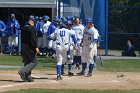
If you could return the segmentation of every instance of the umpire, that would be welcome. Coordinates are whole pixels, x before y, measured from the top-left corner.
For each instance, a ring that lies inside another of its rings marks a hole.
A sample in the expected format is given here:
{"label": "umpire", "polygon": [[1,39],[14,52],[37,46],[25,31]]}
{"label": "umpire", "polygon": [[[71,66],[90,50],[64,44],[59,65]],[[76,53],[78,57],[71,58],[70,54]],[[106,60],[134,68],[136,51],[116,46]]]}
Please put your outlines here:
{"label": "umpire", "polygon": [[35,27],[35,22],[34,18],[30,18],[25,26],[22,28],[21,33],[21,55],[23,59],[24,67],[20,69],[20,71],[18,72],[21,78],[24,82],[32,82],[34,81],[32,77],[31,76],[31,72],[33,68],[37,65],[36,54],[39,53],[39,49],[37,47],[37,39],[36,35],[37,31]]}

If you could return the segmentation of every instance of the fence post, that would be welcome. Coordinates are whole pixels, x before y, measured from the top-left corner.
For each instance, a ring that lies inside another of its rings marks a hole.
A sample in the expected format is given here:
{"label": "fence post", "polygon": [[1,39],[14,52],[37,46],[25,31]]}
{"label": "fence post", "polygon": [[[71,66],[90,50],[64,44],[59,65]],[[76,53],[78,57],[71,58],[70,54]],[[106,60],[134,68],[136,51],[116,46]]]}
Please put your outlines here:
{"label": "fence post", "polygon": [[107,57],[108,53],[108,0],[104,0],[106,1],[105,4],[105,54]]}
{"label": "fence post", "polygon": [[60,17],[60,0],[58,0],[58,17]]}

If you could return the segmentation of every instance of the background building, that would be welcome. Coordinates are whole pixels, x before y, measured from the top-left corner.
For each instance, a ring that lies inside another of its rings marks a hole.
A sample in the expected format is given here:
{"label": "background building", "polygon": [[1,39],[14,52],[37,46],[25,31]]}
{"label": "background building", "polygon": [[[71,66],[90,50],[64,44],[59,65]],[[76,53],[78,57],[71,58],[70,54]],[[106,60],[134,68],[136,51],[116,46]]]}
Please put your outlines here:
{"label": "background building", "polygon": [[0,19],[1,19],[5,22],[7,22],[9,17],[8,16],[12,13],[13,13],[17,16],[16,17],[19,21],[22,27],[27,20],[29,16],[30,15],[41,16],[46,15],[50,16],[50,18],[55,15],[56,15],[57,11],[56,13],[57,8],[56,10],[57,7],[56,0],[0,0]]}

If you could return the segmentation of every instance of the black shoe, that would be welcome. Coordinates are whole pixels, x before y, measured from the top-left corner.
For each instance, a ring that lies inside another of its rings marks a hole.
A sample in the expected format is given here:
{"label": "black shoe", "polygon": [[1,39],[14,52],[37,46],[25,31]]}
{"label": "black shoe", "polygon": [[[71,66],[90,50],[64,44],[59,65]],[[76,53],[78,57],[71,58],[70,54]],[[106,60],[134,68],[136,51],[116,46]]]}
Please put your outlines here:
{"label": "black shoe", "polygon": [[81,72],[75,74],[80,75],[84,75],[85,73],[81,71]]}
{"label": "black shoe", "polygon": [[34,82],[34,79],[30,76],[28,76],[27,79],[28,82]]}
{"label": "black shoe", "polygon": [[27,81],[27,77],[26,76],[24,72],[23,74],[20,70],[18,73],[23,81],[26,82]]}
{"label": "black shoe", "polygon": [[61,76],[57,76],[57,80],[62,80],[62,77]]}
{"label": "black shoe", "polygon": [[87,77],[91,77],[92,75],[92,73],[90,71],[87,75]]}
{"label": "black shoe", "polygon": [[61,76],[62,75],[66,74],[63,72],[65,71],[61,72]]}
{"label": "black shoe", "polygon": [[68,72],[68,76],[74,76],[74,73],[70,72]]}

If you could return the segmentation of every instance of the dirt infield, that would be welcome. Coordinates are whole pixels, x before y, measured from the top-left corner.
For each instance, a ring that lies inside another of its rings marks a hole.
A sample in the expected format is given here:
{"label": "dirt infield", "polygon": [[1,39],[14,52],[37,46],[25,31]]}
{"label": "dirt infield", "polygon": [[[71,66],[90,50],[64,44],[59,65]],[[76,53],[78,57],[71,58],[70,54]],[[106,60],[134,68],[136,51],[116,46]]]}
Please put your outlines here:
{"label": "dirt infield", "polygon": [[103,72],[95,71],[92,77],[76,76],[76,75],[72,77],[66,76],[68,75],[63,76],[63,80],[61,81],[56,81],[56,77],[55,72],[51,71],[33,71],[33,76],[35,79],[35,81],[33,82],[22,82],[22,81],[17,73],[19,71],[11,71],[7,70],[7,71],[0,70],[0,92],[4,91],[15,90],[25,89],[34,88],[52,89],[94,89],[107,90],[114,89],[123,90],[140,89],[140,73],[119,72]]}

